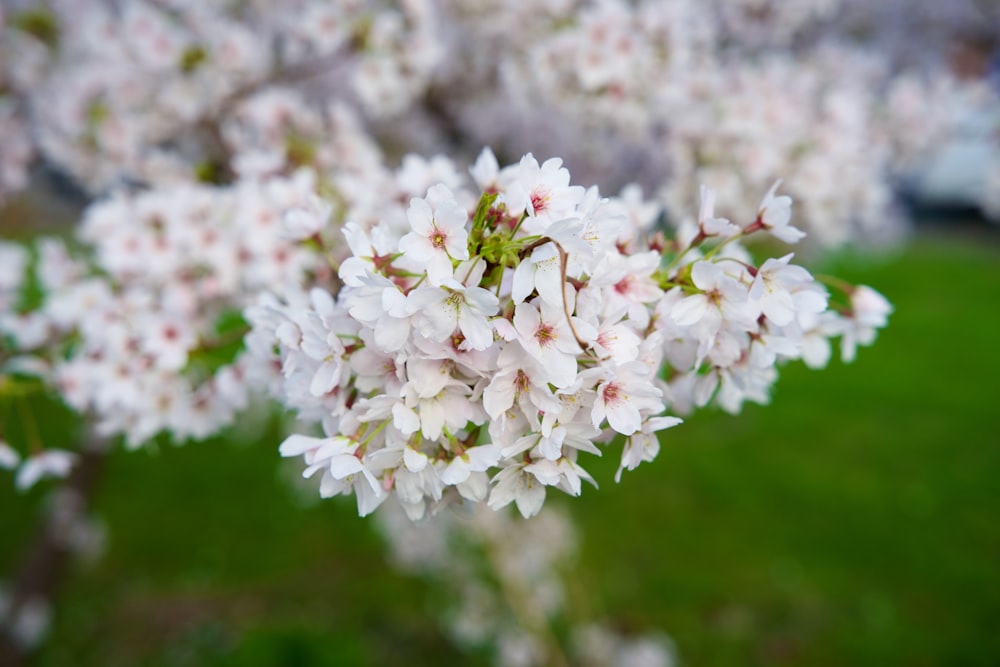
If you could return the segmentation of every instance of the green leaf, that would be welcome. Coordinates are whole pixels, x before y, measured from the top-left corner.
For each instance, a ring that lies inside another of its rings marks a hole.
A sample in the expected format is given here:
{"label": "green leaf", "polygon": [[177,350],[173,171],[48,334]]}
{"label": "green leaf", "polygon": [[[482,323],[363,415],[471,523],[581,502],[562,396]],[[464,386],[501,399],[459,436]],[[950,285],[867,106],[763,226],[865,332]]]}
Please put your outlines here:
{"label": "green leaf", "polygon": [[10,22],[12,27],[34,37],[53,50],[58,45],[60,28],[57,20],[54,14],[46,8],[39,7],[21,12],[13,16]]}

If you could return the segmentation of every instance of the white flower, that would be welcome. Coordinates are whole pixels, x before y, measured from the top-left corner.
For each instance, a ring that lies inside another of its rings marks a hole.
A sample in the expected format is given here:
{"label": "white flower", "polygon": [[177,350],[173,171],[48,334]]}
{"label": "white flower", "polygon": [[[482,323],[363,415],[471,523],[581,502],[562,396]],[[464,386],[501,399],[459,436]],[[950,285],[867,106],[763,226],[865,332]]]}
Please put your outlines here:
{"label": "white flower", "polygon": [[17,467],[20,462],[20,456],[17,451],[12,448],[6,441],[0,439],[0,469],[12,470]]}
{"label": "white flower", "polygon": [[886,326],[888,322],[888,317],[892,312],[893,308],[887,299],[872,288],[862,285],[854,288],[849,294],[851,305],[850,316],[844,320],[841,343],[841,356],[844,361],[849,363],[855,359],[857,346],[862,345],[866,346],[872,344],[876,337],[878,329]]}
{"label": "white flower", "polygon": [[284,232],[288,238],[299,241],[311,238],[319,232],[326,224],[333,210],[332,204],[311,193],[302,206],[296,207],[289,210],[284,214]]}
{"label": "white flower", "polygon": [[457,204],[450,192],[443,186],[434,186],[428,194],[428,200],[433,195],[436,200],[434,207],[427,200],[415,198],[411,200],[407,215],[412,231],[399,240],[399,249],[409,261],[426,269],[428,281],[431,285],[438,286],[453,276],[452,259],[463,260],[469,259],[468,246],[468,234],[465,227],[468,217],[466,211]]}
{"label": "white flower", "polygon": [[524,518],[530,518],[539,512],[545,500],[545,485],[537,480],[536,476],[526,471],[524,465],[520,464],[503,468],[492,480],[494,485],[489,496],[488,504],[491,509],[498,510],[506,506],[513,501]]}
{"label": "white flower", "polygon": [[582,187],[569,185],[570,177],[569,171],[562,167],[562,160],[558,158],[547,159],[540,167],[535,158],[530,154],[525,155],[510,175],[511,180],[507,185],[507,193],[506,200],[509,212],[513,215],[527,214],[534,221],[525,223],[524,228],[530,233],[544,233],[545,228],[554,221],[569,217],[578,203],[582,201],[585,191]]}
{"label": "white flower", "polygon": [[788,254],[779,259],[769,258],[758,270],[749,291],[749,297],[757,302],[765,316],[776,325],[784,326],[796,319],[796,305],[809,305],[794,298],[793,291],[812,283],[813,279],[807,270],[802,267],[788,264],[794,254]]}
{"label": "white flower", "polygon": [[561,408],[561,403],[553,395],[548,385],[548,376],[543,368],[518,345],[508,345],[503,350],[498,361],[499,369],[491,379],[482,396],[483,406],[489,416],[493,419],[499,418],[501,414],[509,410],[516,403],[527,418],[532,419],[539,412],[558,412]]}
{"label": "white flower", "polygon": [[412,381],[403,387],[402,394],[406,407],[416,411],[419,416],[421,434],[429,440],[438,440],[446,428],[453,433],[466,426],[467,422],[481,423],[486,420],[479,405],[469,400],[469,387],[464,383],[450,379],[443,388],[435,393],[421,395]]}
{"label": "white flower", "polygon": [[615,481],[619,483],[623,470],[634,470],[641,462],[654,460],[659,451],[659,442],[656,432],[675,426],[683,422],[680,418],[672,417],[652,417],[643,423],[641,429],[632,434],[627,440],[622,452],[621,463],[615,476]]}
{"label": "white flower", "polygon": [[367,272],[365,274],[356,276],[354,280],[355,287],[344,290],[341,299],[351,317],[370,328],[373,342],[382,352],[389,353],[399,352],[409,338],[411,326],[410,318],[412,314],[411,303],[395,283],[383,276]]}
{"label": "white flower", "polygon": [[470,174],[478,187],[485,192],[492,190],[496,190],[498,182],[499,172],[499,166],[496,158],[490,147],[484,147],[477,158],[476,162],[470,169]]}
{"label": "white flower", "polygon": [[385,225],[377,224],[369,231],[354,222],[347,222],[342,230],[352,255],[341,263],[339,277],[349,286],[358,286],[362,277],[368,275],[374,270],[379,274],[389,265],[397,244],[395,238]]}
{"label": "white flower", "polygon": [[528,303],[518,304],[514,312],[513,324],[519,335],[518,339],[524,350],[538,362],[547,374],[548,381],[556,387],[563,388],[572,384],[577,376],[577,359],[580,349],[571,330],[564,311],[561,307],[553,307],[542,301],[541,312],[533,305]]}
{"label": "white flower", "polygon": [[533,249],[529,257],[521,261],[514,271],[512,287],[512,296],[514,303],[519,304],[525,300],[536,290],[543,301],[551,305],[557,305],[561,307],[564,299],[564,284],[559,253],[554,243],[547,243]]}
{"label": "white flower", "polygon": [[748,331],[755,331],[759,308],[756,304],[748,301],[748,288],[726,273],[719,264],[699,260],[692,266],[691,279],[700,292],[686,297],[677,302],[669,313],[676,324],[691,327],[692,333],[699,339],[698,363],[704,358],[716,343],[720,331],[725,327],[731,326]]}
{"label": "white flower", "polygon": [[440,477],[444,483],[450,485],[464,484],[474,472],[485,472],[497,464],[500,458],[500,451],[494,444],[486,444],[467,449],[462,453],[455,456]]}
{"label": "white flower", "polygon": [[614,430],[624,435],[630,435],[640,429],[643,421],[643,412],[659,412],[663,409],[662,392],[652,383],[650,371],[642,362],[634,361],[610,369],[596,369],[604,375],[597,387],[597,393],[591,413],[592,422],[595,428],[600,428],[605,418]]}
{"label": "white flower", "polygon": [[708,237],[719,236],[729,237],[738,232],[739,228],[727,219],[715,217],[714,210],[716,195],[716,191],[701,184],[700,189],[700,205],[698,221],[700,230],[703,235]]}
{"label": "white flower", "polygon": [[22,491],[29,489],[43,477],[65,478],[78,458],[75,453],[59,449],[47,449],[39,453],[34,454],[25,459],[18,471],[15,482],[18,489]]}
{"label": "white flower", "polygon": [[464,339],[459,347],[463,349],[486,350],[493,342],[493,329],[488,319],[496,314],[499,302],[494,293],[479,287],[466,287],[460,283],[443,287],[422,287],[410,293],[409,300],[411,307],[416,314],[416,325],[421,334],[433,341],[440,342],[452,336],[456,329],[460,330]]}
{"label": "white flower", "polygon": [[[282,457],[303,456],[307,466],[303,473],[303,477],[310,477],[317,472],[322,471],[320,493],[321,497],[330,497],[354,490],[358,499],[359,512],[363,517],[373,511],[385,498],[385,492],[378,480],[356,454],[360,444],[345,437],[315,438],[296,434],[290,436],[281,444],[279,451]],[[358,483],[358,479],[363,479],[365,483]]]}
{"label": "white flower", "polygon": [[786,195],[775,196],[776,191],[782,182],[779,178],[770,189],[760,204],[756,223],[769,231],[777,238],[787,243],[796,243],[805,237],[805,233],[790,225],[792,199]]}

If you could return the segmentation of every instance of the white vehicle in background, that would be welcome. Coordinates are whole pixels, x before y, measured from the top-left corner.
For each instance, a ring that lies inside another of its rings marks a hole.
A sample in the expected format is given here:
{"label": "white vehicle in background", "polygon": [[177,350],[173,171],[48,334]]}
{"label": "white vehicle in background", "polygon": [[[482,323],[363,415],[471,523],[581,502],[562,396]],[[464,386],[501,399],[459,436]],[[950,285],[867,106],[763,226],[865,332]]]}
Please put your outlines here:
{"label": "white vehicle in background", "polygon": [[1000,89],[997,85],[989,86],[984,79],[982,85],[976,84],[962,87],[950,102],[950,132],[934,151],[930,152],[916,167],[907,180],[909,193],[918,207],[941,208],[975,208],[990,222],[1000,225]]}

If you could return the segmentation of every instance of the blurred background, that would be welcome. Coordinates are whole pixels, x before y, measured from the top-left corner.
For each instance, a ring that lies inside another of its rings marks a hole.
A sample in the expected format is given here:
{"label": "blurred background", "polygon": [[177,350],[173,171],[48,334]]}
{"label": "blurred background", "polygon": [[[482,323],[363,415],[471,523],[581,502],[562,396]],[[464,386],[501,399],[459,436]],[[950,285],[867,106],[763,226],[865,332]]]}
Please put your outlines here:
{"label": "blurred background", "polygon": [[[965,207],[914,208],[914,238],[888,253],[842,252],[823,261],[823,271],[880,288],[896,307],[890,326],[851,366],[835,362],[823,372],[787,366],[769,407],[750,406],[739,416],[701,414],[665,434],[660,458],[613,483],[614,454],[593,466],[600,487],[563,504],[576,522],[582,543],[574,570],[592,605],[627,631],[664,630],[672,639],[684,665],[994,665],[1000,658],[1000,529],[996,480],[1000,474],[1000,428],[996,423],[1000,274],[1000,230]],[[458,651],[447,639],[434,612],[448,602],[427,580],[394,571],[374,520],[358,518],[352,499],[308,502],[309,493],[296,491],[294,466],[276,466],[274,445],[282,437],[276,414],[264,430],[236,430],[209,442],[112,454],[101,474],[93,512],[105,537],[93,557],[74,564],[59,596],[49,637],[37,657],[37,665],[211,665],[489,664],[488,656]],[[24,558],[47,494],[44,485],[24,494],[0,486],[0,571],[11,572]],[[39,405],[46,442],[75,437],[69,414]],[[32,209],[24,202],[3,212],[7,230]]]}
{"label": "blurred background", "polygon": [[[660,457],[614,483],[615,453],[590,466],[600,486],[573,500],[549,496],[575,523],[580,546],[565,567],[579,603],[626,635],[655,632],[668,637],[679,665],[1000,665],[1000,428],[996,420],[1000,316],[1000,105],[957,95],[933,103],[948,107],[940,138],[892,178],[893,209],[908,230],[889,243],[850,242],[813,256],[810,270],[877,287],[896,308],[887,330],[849,366],[836,361],[823,372],[792,364],[784,369],[769,406],[747,406],[738,417],[706,410],[663,434]],[[377,521],[358,518],[353,499],[316,500],[296,483],[298,468],[275,461],[286,419],[274,411],[205,442],[176,446],[163,439],[135,453],[116,448],[95,471],[91,532],[58,587],[46,638],[31,658],[38,665],[490,665],[492,654],[451,640],[441,616],[451,594],[439,581],[394,567]],[[1000,87],[1000,10],[991,2],[942,3],[845,3],[824,29],[865,36],[892,67],[944,68],[957,79]],[[2,238],[25,239],[43,233],[68,235],[88,199],[71,177],[43,161],[30,171],[30,188],[10,196],[0,209]],[[25,493],[0,483],[0,579],[30,563],[40,518],[54,500],[46,482]],[[45,443],[79,439],[81,425],[59,404],[39,397],[33,407]],[[18,439],[16,408],[4,402],[0,419],[9,440]],[[581,158],[580,171],[599,167]]]}
{"label": "blurred background", "polygon": [[[702,414],[664,435],[660,458],[613,484],[614,454],[593,467],[600,487],[566,503],[582,537],[575,576],[601,611],[625,629],[668,632],[685,665],[994,665],[1000,657],[1000,589],[997,478],[1000,473],[1000,436],[995,411],[1000,363],[995,333],[1000,327],[1000,234],[982,221],[952,217],[925,224],[906,248],[878,258],[849,253],[829,261],[844,277],[879,286],[897,308],[876,349],[864,350],[856,362],[815,373],[799,366],[786,367],[770,407],[750,406],[742,415]],[[211,665],[490,664],[486,656],[458,652],[445,637],[434,612],[448,601],[424,580],[394,571],[372,519],[359,519],[350,498],[307,504],[291,482],[296,472],[275,465],[276,427],[267,432],[236,432],[210,442],[131,453],[117,450],[107,463],[93,509],[107,533],[101,556],[73,567],[55,611],[51,633],[38,656],[39,665]],[[18,494],[8,485],[1,489],[0,565],[9,572],[22,557],[47,489]],[[55,437],[61,431],[54,417],[41,425]]]}

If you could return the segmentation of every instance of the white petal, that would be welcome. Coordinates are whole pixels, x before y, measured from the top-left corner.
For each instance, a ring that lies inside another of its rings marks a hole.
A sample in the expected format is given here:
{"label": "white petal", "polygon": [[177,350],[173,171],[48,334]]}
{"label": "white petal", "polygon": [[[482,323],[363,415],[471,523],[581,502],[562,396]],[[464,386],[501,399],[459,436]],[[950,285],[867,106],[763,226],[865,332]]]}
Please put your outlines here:
{"label": "white petal", "polygon": [[317,449],[324,444],[331,441],[327,438],[320,438],[310,437],[298,434],[293,434],[284,440],[279,447],[279,452],[282,457],[292,457],[301,455],[307,451]]}
{"label": "white petal", "polygon": [[412,472],[421,472],[428,464],[429,460],[427,455],[410,447],[404,447],[403,460],[407,469]]}
{"label": "white petal", "polygon": [[703,318],[708,306],[708,301],[706,296],[702,294],[695,294],[684,298],[675,305],[671,310],[671,317],[678,325],[685,326],[693,325]]}
{"label": "white petal", "polygon": [[337,479],[344,479],[351,475],[361,472],[365,468],[360,460],[352,455],[344,454],[335,456],[330,459],[329,468],[330,473]]}

